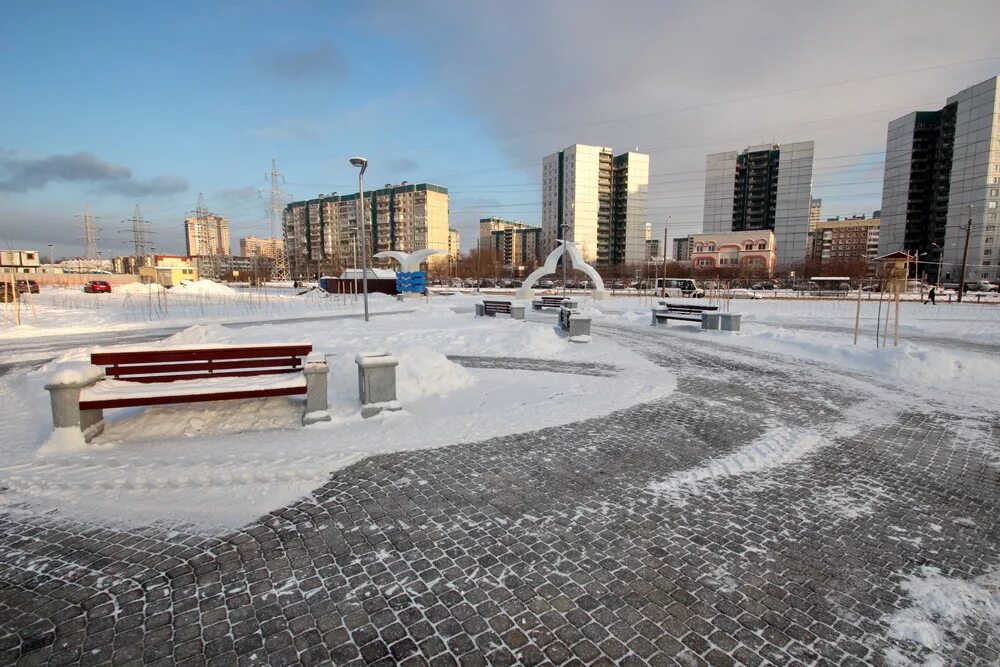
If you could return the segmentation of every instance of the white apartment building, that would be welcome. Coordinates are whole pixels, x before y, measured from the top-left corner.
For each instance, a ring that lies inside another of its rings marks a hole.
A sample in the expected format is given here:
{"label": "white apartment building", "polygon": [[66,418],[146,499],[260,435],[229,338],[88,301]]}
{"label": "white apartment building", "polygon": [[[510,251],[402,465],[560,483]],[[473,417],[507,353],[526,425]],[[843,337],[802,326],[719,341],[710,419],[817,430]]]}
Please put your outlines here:
{"label": "white apartment building", "polygon": [[645,257],[645,228],[648,216],[649,155],[631,151],[614,157],[611,147],[575,145],[543,157],[542,174],[543,205],[542,218],[542,235],[543,255],[551,250],[563,236],[564,226],[567,240],[576,242],[585,260],[603,266],[617,264],[642,264]]}

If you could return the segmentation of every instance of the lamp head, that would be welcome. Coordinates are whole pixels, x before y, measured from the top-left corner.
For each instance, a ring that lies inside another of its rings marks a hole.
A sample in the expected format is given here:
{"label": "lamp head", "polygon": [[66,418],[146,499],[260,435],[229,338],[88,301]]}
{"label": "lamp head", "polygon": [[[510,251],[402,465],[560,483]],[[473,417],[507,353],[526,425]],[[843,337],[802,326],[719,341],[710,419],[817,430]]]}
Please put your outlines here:
{"label": "lamp head", "polygon": [[356,156],[349,159],[352,166],[358,167],[362,168],[362,174],[366,168],[368,162],[366,158],[358,156]]}

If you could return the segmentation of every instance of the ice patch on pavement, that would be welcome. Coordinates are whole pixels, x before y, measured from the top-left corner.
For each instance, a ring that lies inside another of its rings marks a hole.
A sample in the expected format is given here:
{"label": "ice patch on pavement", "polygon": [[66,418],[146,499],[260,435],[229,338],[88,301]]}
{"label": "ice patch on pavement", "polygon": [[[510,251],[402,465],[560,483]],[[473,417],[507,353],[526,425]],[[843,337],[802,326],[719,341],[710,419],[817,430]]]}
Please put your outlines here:
{"label": "ice patch on pavement", "polygon": [[889,637],[902,642],[902,647],[893,647],[885,653],[888,664],[899,665],[917,664],[930,665],[949,664],[949,650],[960,647],[964,642],[963,635],[972,627],[985,625],[995,637],[1000,631],[1000,569],[994,569],[970,580],[943,576],[938,568],[924,565],[917,573],[906,576],[901,585],[912,601],[912,606],[894,613],[889,620]]}

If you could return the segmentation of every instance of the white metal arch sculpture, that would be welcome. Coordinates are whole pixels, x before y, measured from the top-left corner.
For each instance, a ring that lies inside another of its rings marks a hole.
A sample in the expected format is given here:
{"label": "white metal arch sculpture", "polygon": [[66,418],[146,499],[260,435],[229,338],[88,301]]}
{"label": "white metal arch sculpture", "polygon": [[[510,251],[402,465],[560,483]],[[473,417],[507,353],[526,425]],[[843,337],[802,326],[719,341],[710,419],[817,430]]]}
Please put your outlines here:
{"label": "white metal arch sculpture", "polygon": [[584,261],[575,242],[567,242],[559,240],[559,245],[547,257],[542,267],[538,268],[527,277],[522,286],[516,293],[516,299],[531,299],[534,295],[533,286],[538,279],[546,275],[555,274],[559,259],[564,253],[568,254],[573,268],[584,272],[593,282],[595,286],[594,298],[598,300],[608,298],[604,288],[603,280],[597,271]]}
{"label": "white metal arch sculpture", "polygon": [[400,265],[401,272],[412,272],[419,271],[421,263],[425,262],[430,255],[439,254],[446,254],[445,250],[425,249],[409,253],[398,251],[383,251],[376,254],[372,257],[379,258],[391,258],[396,260]]}

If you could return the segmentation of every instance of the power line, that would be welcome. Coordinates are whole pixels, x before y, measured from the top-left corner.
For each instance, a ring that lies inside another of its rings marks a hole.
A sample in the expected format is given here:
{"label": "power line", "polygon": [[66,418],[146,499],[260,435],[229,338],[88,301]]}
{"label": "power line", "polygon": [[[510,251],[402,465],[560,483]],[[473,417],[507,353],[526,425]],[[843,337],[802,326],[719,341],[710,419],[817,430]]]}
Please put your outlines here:
{"label": "power line", "polygon": [[121,221],[129,224],[131,226],[119,232],[132,233],[133,247],[133,256],[136,260],[136,267],[138,267],[138,262],[146,256],[147,237],[155,233],[149,227],[150,221],[143,219],[139,204],[136,204],[131,218]]}
{"label": "power line", "polygon": [[85,259],[95,261],[99,260],[98,239],[98,229],[95,221],[99,218],[92,213],[88,202],[85,206],[84,214],[77,217],[82,219],[82,223],[83,235],[82,239],[85,243]]}

